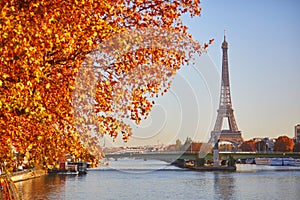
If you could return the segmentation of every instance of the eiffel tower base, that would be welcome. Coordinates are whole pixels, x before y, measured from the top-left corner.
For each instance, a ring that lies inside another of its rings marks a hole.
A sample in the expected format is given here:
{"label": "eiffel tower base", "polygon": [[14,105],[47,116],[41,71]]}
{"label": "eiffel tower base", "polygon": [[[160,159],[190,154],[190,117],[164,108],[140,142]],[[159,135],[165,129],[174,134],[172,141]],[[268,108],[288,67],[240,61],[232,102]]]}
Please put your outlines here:
{"label": "eiffel tower base", "polygon": [[209,143],[214,144],[218,141],[214,141],[216,137],[216,139],[220,142],[225,141],[230,142],[236,147],[243,143],[243,139],[240,131],[234,132],[223,130],[222,130],[220,134],[220,132],[216,132],[212,131],[211,133],[211,137]]}

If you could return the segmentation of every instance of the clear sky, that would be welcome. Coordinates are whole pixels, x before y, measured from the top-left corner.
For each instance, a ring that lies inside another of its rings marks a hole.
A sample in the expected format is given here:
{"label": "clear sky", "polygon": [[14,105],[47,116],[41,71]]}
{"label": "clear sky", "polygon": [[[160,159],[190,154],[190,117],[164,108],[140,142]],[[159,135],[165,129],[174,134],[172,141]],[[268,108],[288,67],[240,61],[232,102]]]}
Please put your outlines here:
{"label": "clear sky", "polygon": [[202,0],[202,17],[192,18],[183,15],[184,22],[195,39],[202,43],[214,38],[214,42],[209,48],[208,52],[201,57],[196,59],[194,66],[184,67],[175,78],[171,92],[158,100],[158,104],[154,108],[150,118],[139,127],[134,127],[134,136],[127,145],[158,144],[165,144],[174,143],[177,138],[183,140],[187,137],[191,137],[195,140],[204,141],[209,138],[210,132],[213,128],[217,112],[220,88],[221,58],[221,44],[223,40],[224,29],[226,29],[226,37],[229,44],[229,64],[232,102],[238,127],[242,132],[242,136],[246,140],[256,137],[277,137],[283,134],[294,138],[294,126],[300,122],[300,0],[254,0],[250,1],[234,0],[223,1],[219,0]]}

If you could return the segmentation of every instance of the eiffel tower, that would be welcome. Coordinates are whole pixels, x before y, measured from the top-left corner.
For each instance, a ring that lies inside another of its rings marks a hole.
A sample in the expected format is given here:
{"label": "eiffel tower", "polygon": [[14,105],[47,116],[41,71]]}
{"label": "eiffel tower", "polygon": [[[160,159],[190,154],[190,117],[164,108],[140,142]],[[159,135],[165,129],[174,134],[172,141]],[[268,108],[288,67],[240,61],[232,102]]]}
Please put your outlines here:
{"label": "eiffel tower", "polygon": [[[243,140],[241,136],[241,132],[238,129],[235,119],[232,106],[230,91],[229,75],[228,64],[228,42],[227,44],[225,33],[224,35],[224,40],[222,44],[223,55],[222,64],[222,77],[221,90],[219,106],[218,113],[215,125],[213,130],[211,133],[211,137],[209,141],[211,143],[217,143],[216,139],[220,141],[226,141],[230,142],[234,144],[234,146],[237,146],[243,142]],[[225,119],[227,119],[228,125],[228,129],[222,129],[223,121]]]}

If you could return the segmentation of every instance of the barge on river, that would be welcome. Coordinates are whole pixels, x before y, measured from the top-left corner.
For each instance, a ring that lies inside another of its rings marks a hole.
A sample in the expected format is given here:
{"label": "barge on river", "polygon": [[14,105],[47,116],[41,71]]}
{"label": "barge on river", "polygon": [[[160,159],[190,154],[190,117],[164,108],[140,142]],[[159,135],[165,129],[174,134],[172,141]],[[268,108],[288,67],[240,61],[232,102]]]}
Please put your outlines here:
{"label": "barge on river", "polygon": [[59,168],[48,169],[48,173],[53,174],[71,175],[86,174],[87,172],[87,163],[85,162],[62,162],[60,163],[59,164]]}

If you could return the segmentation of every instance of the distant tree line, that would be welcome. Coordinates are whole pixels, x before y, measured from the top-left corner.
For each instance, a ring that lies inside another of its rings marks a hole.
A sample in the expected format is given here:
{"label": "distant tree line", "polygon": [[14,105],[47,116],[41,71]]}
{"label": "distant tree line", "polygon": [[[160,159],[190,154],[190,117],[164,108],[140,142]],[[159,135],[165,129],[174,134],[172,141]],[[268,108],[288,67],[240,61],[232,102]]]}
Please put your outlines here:
{"label": "distant tree line", "polygon": [[[253,139],[245,141],[241,144],[239,148],[241,151],[248,152],[266,152],[270,151],[279,152],[300,152],[300,143],[295,141],[287,136],[279,136],[275,141],[273,145],[271,147],[270,143],[265,140],[258,140],[258,141]],[[177,139],[175,144],[169,146],[169,150],[176,151],[199,151],[203,143],[199,143],[193,142],[191,138],[187,137],[184,143],[181,142],[181,140]],[[234,146],[232,144],[228,143],[229,144],[225,143],[224,144],[220,144],[219,149],[221,151],[232,151],[234,150]]]}
{"label": "distant tree line", "polygon": [[[288,137],[289,136],[280,136],[275,140],[274,145],[273,151],[276,152],[292,152],[292,151],[296,152],[300,152],[300,143],[295,143],[293,139]],[[262,140],[258,141],[252,140],[247,140],[249,141],[244,141],[241,145],[241,149],[242,151],[259,152],[263,152],[270,151],[270,149],[266,141]]]}

